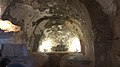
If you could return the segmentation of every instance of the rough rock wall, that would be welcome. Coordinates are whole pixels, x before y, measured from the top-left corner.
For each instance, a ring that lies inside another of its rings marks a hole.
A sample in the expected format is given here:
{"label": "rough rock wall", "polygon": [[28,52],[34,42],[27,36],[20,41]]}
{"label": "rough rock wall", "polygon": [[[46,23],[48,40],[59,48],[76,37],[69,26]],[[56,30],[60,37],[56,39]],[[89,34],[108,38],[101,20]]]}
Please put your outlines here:
{"label": "rough rock wall", "polygon": [[113,26],[112,22],[110,22],[110,18],[108,14],[107,16],[107,14],[103,12],[102,8],[99,3],[98,3],[95,1],[91,0],[87,1],[88,0],[84,1],[86,0],[83,1],[88,9],[89,12],[92,20],[92,25],[93,25],[92,29],[93,29],[95,41],[94,39],[95,56],[95,61],[96,59],[95,63],[96,61],[95,66],[98,67],[111,67],[112,63],[111,65],[110,52],[110,51],[112,48],[111,49],[112,45],[112,40],[111,40],[113,37],[113,29],[112,25]]}
{"label": "rough rock wall", "polygon": [[[120,49],[119,45],[120,43],[119,39],[120,41],[119,36],[120,36],[119,32],[120,34],[119,19],[120,7],[119,3],[120,4],[119,0],[96,0],[97,2],[91,0],[87,1],[89,0],[85,0],[84,2],[89,11],[93,24],[93,28],[95,39],[95,46],[96,62],[96,67],[108,67],[112,66],[110,61],[112,61],[108,58],[112,56],[113,66],[114,67],[119,67],[119,62],[120,50],[118,49]],[[39,4],[35,3],[34,2],[34,6],[36,6]],[[111,46],[112,48],[112,54],[111,54],[110,50],[111,52]],[[114,21],[114,27],[113,25],[112,21],[113,23]],[[8,4],[9,4],[9,2],[5,3]],[[3,7],[4,9],[7,7]],[[36,9],[36,13],[37,15],[37,11]],[[114,35],[113,35],[113,31],[114,31]],[[2,1],[5,2],[5,1],[6,0]],[[4,4],[1,2],[0,2],[0,3]],[[24,9],[25,9],[27,8],[22,8]],[[3,10],[2,13],[4,12]],[[114,28],[114,30],[113,29],[111,28]],[[9,1],[11,0],[7,0]],[[23,7],[19,7],[21,8]],[[29,22],[28,20],[27,22]],[[4,34],[3,32],[2,34]],[[27,3],[27,0],[26,1]],[[29,14],[29,11],[28,12]],[[114,39],[113,37],[114,36]]]}
{"label": "rough rock wall", "polygon": [[111,63],[113,63],[113,67],[120,67],[120,62],[119,64],[120,60],[120,13],[119,15],[120,11],[120,1],[119,0],[115,0],[115,1],[117,5],[117,10],[115,14],[116,15],[111,15],[111,18],[114,25],[113,28],[114,26],[114,35],[113,42],[114,40],[112,47],[112,53],[111,57],[113,62]]}
{"label": "rough rock wall", "polygon": [[113,39],[110,40],[113,41],[111,52],[110,56],[112,61],[112,67],[120,67],[120,62],[119,64],[120,60],[120,44],[119,46],[120,42],[120,37],[119,39],[120,35],[120,23],[119,18],[120,20],[120,13],[119,15],[120,11],[120,1],[118,0],[96,0],[99,4],[100,2],[101,7],[102,5],[102,10],[107,14],[110,16],[110,21],[112,22],[113,26],[112,26],[114,30],[114,35]]}
{"label": "rough rock wall", "polygon": [[0,13],[0,19],[1,17],[1,16],[4,12],[6,8],[10,3],[12,0],[0,0],[0,10],[1,8]]}
{"label": "rough rock wall", "polygon": [[[83,6],[79,4],[79,1],[75,0],[76,1],[71,0],[67,0],[63,1],[59,0],[52,1],[50,0],[46,1],[40,0],[22,0],[18,1],[16,0],[12,0],[9,5],[6,9],[3,15],[2,14],[2,19],[7,19],[11,21],[15,24],[19,26],[22,28],[20,32],[16,33],[11,33],[14,35],[9,39],[12,39],[13,43],[16,44],[27,44],[29,48],[30,47],[35,47],[36,50],[36,46],[33,45],[37,45],[38,48],[40,38],[40,34],[41,36],[43,29],[44,31],[46,27],[51,25],[55,23],[50,21],[49,20],[55,21],[53,20],[62,20],[62,21],[66,18],[70,18],[75,19],[77,25],[81,27],[79,28],[83,30],[81,31],[80,32],[76,25],[74,25],[71,23],[69,24],[73,25],[68,27],[71,28],[73,27],[75,31],[79,33],[81,32],[83,35],[83,37],[80,33],[82,39],[83,45],[82,43],[84,50],[82,50],[84,55],[90,59],[94,63],[94,51],[93,45],[92,34],[93,34],[91,30],[92,25],[91,24],[91,19],[90,21],[89,16],[86,10]],[[37,28],[34,32],[34,24],[36,21],[41,22]],[[52,18],[48,20],[47,20],[43,20],[46,19],[46,15],[48,18],[52,16]],[[64,5],[68,6],[65,9]],[[40,21],[37,20],[41,19],[42,19],[42,22]],[[68,3],[69,4],[64,4],[64,3]],[[58,17],[59,15],[60,17],[60,18]],[[47,23],[48,21],[48,25]],[[56,24],[56,21],[55,22]]]}
{"label": "rough rock wall", "polygon": [[117,12],[117,7],[116,0],[96,0],[101,6],[102,10],[107,14],[109,15],[110,14],[115,14],[116,10]]}

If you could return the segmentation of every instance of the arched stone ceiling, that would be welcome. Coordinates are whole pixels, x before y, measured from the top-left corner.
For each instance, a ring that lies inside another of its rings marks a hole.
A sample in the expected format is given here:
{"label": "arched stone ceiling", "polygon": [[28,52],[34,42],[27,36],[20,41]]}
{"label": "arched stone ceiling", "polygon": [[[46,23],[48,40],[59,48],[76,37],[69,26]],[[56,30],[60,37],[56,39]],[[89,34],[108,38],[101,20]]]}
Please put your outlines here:
{"label": "arched stone ceiling", "polygon": [[[101,6],[103,11],[107,14],[112,14],[116,12],[117,8],[116,1],[118,0],[96,0]],[[12,0],[0,0],[0,8],[2,8],[2,14],[6,8]]]}
{"label": "arched stone ceiling", "polygon": [[96,0],[101,6],[103,11],[107,14],[111,14],[116,12],[117,8],[116,4],[116,0]]}

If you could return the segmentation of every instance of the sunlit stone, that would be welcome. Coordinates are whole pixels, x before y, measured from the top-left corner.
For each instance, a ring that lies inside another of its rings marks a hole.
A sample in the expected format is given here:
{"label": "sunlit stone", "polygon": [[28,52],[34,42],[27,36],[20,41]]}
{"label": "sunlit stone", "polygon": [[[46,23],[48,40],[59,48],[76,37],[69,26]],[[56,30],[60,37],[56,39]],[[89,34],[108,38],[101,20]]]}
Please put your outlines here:
{"label": "sunlit stone", "polygon": [[6,32],[16,32],[20,31],[21,28],[20,27],[13,24],[11,24],[13,23],[8,20],[1,20],[0,18],[0,29],[5,31]]}
{"label": "sunlit stone", "polygon": [[43,34],[41,38],[41,40],[39,44],[40,46],[39,45],[39,50],[37,51],[44,52],[59,52],[57,53],[62,52],[81,52],[81,46],[79,38],[73,31],[69,29],[65,26],[61,25],[53,25],[55,26],[51,26],[51,27],[46,29]]}

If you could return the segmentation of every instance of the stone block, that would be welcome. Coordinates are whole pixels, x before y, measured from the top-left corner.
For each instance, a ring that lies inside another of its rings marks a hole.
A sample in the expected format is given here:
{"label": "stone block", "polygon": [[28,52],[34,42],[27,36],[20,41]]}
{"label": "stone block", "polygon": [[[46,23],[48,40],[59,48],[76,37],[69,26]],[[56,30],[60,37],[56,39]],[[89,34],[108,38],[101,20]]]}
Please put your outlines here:
{"label": "stone block", "polygon": [[2,46],[1,53],[3,57],[7,57],[5,56],[10,57],[27,57],[28,55],[27,46],[22,44],[3,44]]}

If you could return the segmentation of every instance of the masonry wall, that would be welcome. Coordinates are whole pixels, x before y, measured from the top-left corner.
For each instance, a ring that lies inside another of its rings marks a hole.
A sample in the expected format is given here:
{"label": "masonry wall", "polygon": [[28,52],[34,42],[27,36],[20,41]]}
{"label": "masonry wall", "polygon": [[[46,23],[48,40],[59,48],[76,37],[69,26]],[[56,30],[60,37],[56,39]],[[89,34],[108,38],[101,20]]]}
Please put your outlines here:
{"label": "masonry wall", "polygon": [[[119,15],[120,11],[120,7],[119,3],[120,4],[119,0],[95,0],[97,1],[93,0],[79,0],[83,3],[84,3],[87,8],[91,18],[92,22],[92,28],[94,36],[93,35],[94,43],[95,56],[96,62],[95,60],[96,64],[95,62],[96,67],[118,67],[120,66],[119,61],[120,63],[120,48],[119,43],[120,45],[120,38],[119,40],[120,34],[120,21],[119,23],[120,13]],[[16,22],[16,21],[21,23],[24,22],[32,22],[30,21],[26,21],[29,20],[33,19],[32,18],[31,16],[26,18],[27,17],[22,14],[26,14],[28,17],[30,13],[33,13],[35,16],[38,12],[39,14],[38,10],[34,10],[34,9],[30,7],[32,6],[24,5],[26,7],[18,7],[23,9],[25,10],[29,10],[33,12],[26,12],[22,10],[20,10],[21,14],[20,12],[19,18],[17,21],[15,18],[17,15],[14,15],[14,19],[12,17],[13,23],[18,24],[14,22]],[[2,12],[3,14],[6,8],[8,9],[5,11],[9,11],[9,8],[7,8],[8,4],[10,4],[10,0],[6,1],[8,0],[0,0],[1,1],[0,4],[2,7]],[[4,39],[9,36],[10,38],[12,37],[8,35],[11,33],[7,34],[6,34],[2,32],[0,34],[5,37],[1,37],[0,39]],[[25,43],[25,41],[20,39],[14,43]],[[23,35],[21,36],[19,38],[23,38],[24,39],[24,37],[22,37],[22,36],[26,36],[27,35],[23,33],[27,32],[25,31],[20,33]],[[38,4],[34,2],[33,6],[37,8]],[[30,4],[31,0],[27,0],[24,2]],[[14,8],[16,7],[12,8],[13,9],[15,9],[19,11],[18,8]],[[12,12],[18,13],[17,12],[17,11],[12,10]],[[19,33],[15,33],[15,35],[20,36],[19,35]],[[21,24],[21,26],[26,25],[28,24]],[[5,19],[6,17],[4,16],[1,18]],[[20,20],[23,19],[21,18],[28,19],[26,20]],[[18,39],[16,36],[13,36],[17,38],[14,40]],[[9,13],[12,15],[13,15],[13,13]],[[20,6],[18,3],[17,6]],[[11,2],[13,3],[16,1]],[[30,30],[32,29],[30,28],[29,28]],[[27,9],[25,8],[28,7]],[[12,4],[11,6],[13,6]],[[29,33],[31,33],[30,31]]]}

